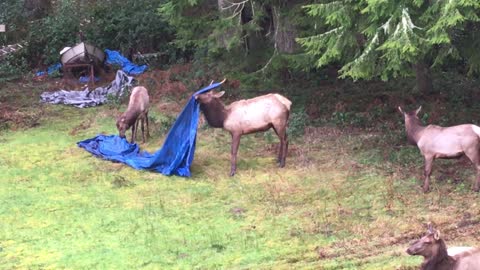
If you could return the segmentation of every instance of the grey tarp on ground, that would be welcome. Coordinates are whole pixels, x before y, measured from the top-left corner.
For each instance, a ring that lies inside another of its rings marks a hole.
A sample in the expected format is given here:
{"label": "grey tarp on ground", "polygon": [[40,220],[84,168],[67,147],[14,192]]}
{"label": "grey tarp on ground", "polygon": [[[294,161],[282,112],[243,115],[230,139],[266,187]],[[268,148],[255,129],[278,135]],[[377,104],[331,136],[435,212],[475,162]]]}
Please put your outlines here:
{"label": "grey tarp on ground", "polygon": [[76,107],[83,108],[95,106],[103,104],[107,101],[107,95],[122,96],[125,90],[125,88],[132,85],[134,78],[128,75],[121,70],[118,70],[114,81],[106,87],[99,87],[93,90],[86,88],[82,91],[62,90],[51,92],[45,92],[41,94],[41,100],[44,102],[54,104],[63,104],[72,105]]}

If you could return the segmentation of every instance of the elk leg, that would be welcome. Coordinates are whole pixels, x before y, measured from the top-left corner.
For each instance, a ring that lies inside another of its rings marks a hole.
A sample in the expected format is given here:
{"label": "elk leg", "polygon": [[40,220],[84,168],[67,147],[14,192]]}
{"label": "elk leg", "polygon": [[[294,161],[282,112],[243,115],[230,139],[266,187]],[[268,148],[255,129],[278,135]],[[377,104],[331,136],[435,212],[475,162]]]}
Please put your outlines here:
{"label": "elk leg", "polygon": [[135,125],[135,130],[134,134],[135,140],[137,138],[137,134],[138,130],[139,119],[137,118],[134,125]]}
{"label": "elk leg", "polygon": [[279,150],[277,156],[277,163],[279,163],[280,164],[282,160],[282,156],[283,150],[284,145],[282,137],[275,126],[273,126],[273,128],[280,141],[279,146]]}
{"label": "elk leg", "polygon": [[287,134],[285,134],[284,145],[282,149],[283,151],[282,156],[283,154],[282,161],[280,167],[284,167],[286,163],[286,158],[288,150],[288,139]]}
{"label": "elk leg", "polygon": [[134,143],[135,139],[136,125],[137,121],[135,121],[132,126],[132,132],[131,139],[131,143]]}
{"label": "elk leg", "polygon": [[287,136],[285,130],[283,130],[283,131],[279,137],[280,138],[280,142],[279,159],[279,167],[283,168],[285,166],[285,162],[287,146]]}
{"label": "elk leg", "polygon": [[149,129],[149,125],[148,114],[148,110],[145,114],[146,123],[147,131],[147,138],[150,138]]}
{"label": "elk leg", "polygon": [[429,190],[430,174],[431,176],[433,162],[434,158],[433,156],[425,156],[425,165],[424,176],[425,176],[423,188],[424,193],[428,192]]}
{"label": "elk leg", "polygon": [[476,178],[475,182],[473,186],[473,191],[478,192],[480,189],[480,164],[476,164],[477,173],[476,174]]}
{"label": "elk leg", "polygon": [[286,124],[278,126],[274,128],[280,140],[280,147],[278,157],[279,167],[283,168],[285,166],[286,154],[287,154],[288,142],[286,128]]}
{"label": "elk leg", "polygon": [[230,176],[234,176],[236,172],[236,166],[237,156],[240,140],[241,134],[233,134],[232,132],[232,136],[231,155],[231,167]]}
{"label": "elk leg", "polygon": [[142,143],[145,143],[145,137],[144,124],[145,126],[144,120],[145,122],[144,117],[142,117],[141,119],[141,123],[142,139]]}
{"label": "elk leg", "polygon": [[476,168],[476,178],[474,183],[473,184],[473,191],[478,192],[480,188],[480,159],[476,148],[474,151],[466,151],[465,154],[471,161],[475,166]]}

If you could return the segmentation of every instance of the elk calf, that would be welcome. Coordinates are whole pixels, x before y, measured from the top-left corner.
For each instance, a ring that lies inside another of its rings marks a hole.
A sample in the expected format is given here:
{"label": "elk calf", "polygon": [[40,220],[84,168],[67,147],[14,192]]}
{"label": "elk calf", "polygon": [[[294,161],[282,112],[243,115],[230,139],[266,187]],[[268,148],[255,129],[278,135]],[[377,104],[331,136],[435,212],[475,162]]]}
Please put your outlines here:
{"label": "elk calf", "polygon": [[405,112],[398,106],[399,111],[404,115],[405,125],[408,141],[412,144],[417,145],[425,159],[424,180],[423,191],[427,192],[429,189],[430,176],[432,171],[433,160],[437,158],[446,159],[458,158],[464,155],[468,157],[475,166],[477,173],[476,180],[473,185],[473,191],[479,191],[480,185],[480,127],[472,124],[466,124],[448,127],[442,127],[434,125],[423,126],[418,116],[421,106],[416,110],[409,112]]}
{"label": "elk calf", "polygon": [[149,137],[149,124],[148,119],[149,101],[149,97],[148,92],[146,88],[142,86],[138,86],[133,88],[130,97],[129,103],[126,111],[117,118],[116,126],[119,132],[119,137],[125,138],[126,131],[132,126],[132,132],[131,143],[134,143],[136,136],[139,121],[141,122],[142,138],[144,143],[145,141],[144,125],[146,121],[147,137]]}
{"label": "elk calf", "polygon": [[410,255],[419,255],[424,257],[424,260],[421,266],[420,270],[476,270],[480,269],[480,249],[469,247],[457,247],[447,248],[445,243],[440,236],[440,232],[434,229],[431,224],[429,224],[427,234],[412,244],[406,251]]}
{"label": "elk calf", "polygon": [[280,140],[280,145],[277,160],[280,167],[284,167],[286,159],[288,145],[287,134],[287,127],[291,104],[291,101],[279,94],[269,94],[246,100],[236,101],[226,107],[220,100],[225,91],[219,92],[210,91],[205,93],[195,96],[196,100],[200,103],[200,107],[204,114],[209,125],[215,128],[222,128],[229,132],[232,136],[231,155],[231,165],[230,176],[234,175],[236,171],[236,164],[237,154],[241,135],[260,132],[273,128]]}

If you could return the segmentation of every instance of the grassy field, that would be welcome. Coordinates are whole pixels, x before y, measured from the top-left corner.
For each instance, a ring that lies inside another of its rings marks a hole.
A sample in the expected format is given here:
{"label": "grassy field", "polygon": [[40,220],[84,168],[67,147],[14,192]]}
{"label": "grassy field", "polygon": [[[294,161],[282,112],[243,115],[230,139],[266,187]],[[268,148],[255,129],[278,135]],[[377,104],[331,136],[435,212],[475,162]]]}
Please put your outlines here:
{"label": "grassy field", "polygon": [[[38,105],[39,86],[10,83],[0,86],[0,102],[5,109],[15,103],[16,114],[8,116],[18,122],[0,127],[0,269],[416,269],[423,259],[405,254],[409,243],[424,233],[426,222],[434,222],[444,234],[448,245],[475,245],[480,238],[480,225],[478,195],[470,191],[474,172],[467,160],[438,162],[435,166],[431,193],[422,194],[420,185],[423,161],[416,147],[407,146],[401,123],[392,132],[377,132],[360,129],[343,129],[326,125],[307,128],[304,136],[291,141],[286,169],[277,168],[274,160],[277,138],[271,133],[244,136],[241,142],[236,177],[228,177],[230,137],[226,132],[200,126],[191,178],[169,177],[146,171],[137,171],[127,166],[98,159],[76,146],[76,142],[103,133],[116,134],[114,120],[119,111],[111,106],[84,109],[55,105]],[[159,98],[151,113],[153,137],[141,148],[153,151],[161,147],[165,133],[163,108],[172,100]]]}

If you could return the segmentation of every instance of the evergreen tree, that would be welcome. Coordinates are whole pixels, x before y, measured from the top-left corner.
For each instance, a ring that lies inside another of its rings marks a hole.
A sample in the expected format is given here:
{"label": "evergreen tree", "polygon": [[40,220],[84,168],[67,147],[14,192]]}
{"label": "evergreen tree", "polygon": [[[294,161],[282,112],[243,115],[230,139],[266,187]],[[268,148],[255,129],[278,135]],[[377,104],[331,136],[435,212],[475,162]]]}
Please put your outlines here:
{"label": "evergreen tree", "polygon": [[169,0],[159,7],[159,12],[176,30],[175,44],[180,48],[194,48],[198,51],[205,52],[210,55],[219,53],[248,54],[252,51],[265,50],[266,46],[276,53],[292,53],[298,49],[298,45],[295,40],[297,32],[293,14],[299,10],[301,6],[309,2],[297,0],[293,1],[279,0],[256,1],[250,0]]}
{"label": "evergreen tree", "polygon": [[317,67],[321,67],[331,63],[339,63],[343,66],[340,70],[341,77],[350,77],[354,79],[367,79],[378,77],[384,80],[399,76],[408,76],[416,73],[418,88],[422,91],[427,92],[431,90],[431,81],[429,75],[430,68],[440,66],[447,59],[461,57],[458,49],[452,42],[452,32],[457,29],[463,29],[467,23],[479,21],[480,1],[476,0],[467,0],[455,1],[451,0],[433,1],[411,0],[388,1],[380,0],[341,0],[303,6],[310,16],[321,19],[320,23],[328,28],[320,34],[297,39],[309,55],[314,57]]}

